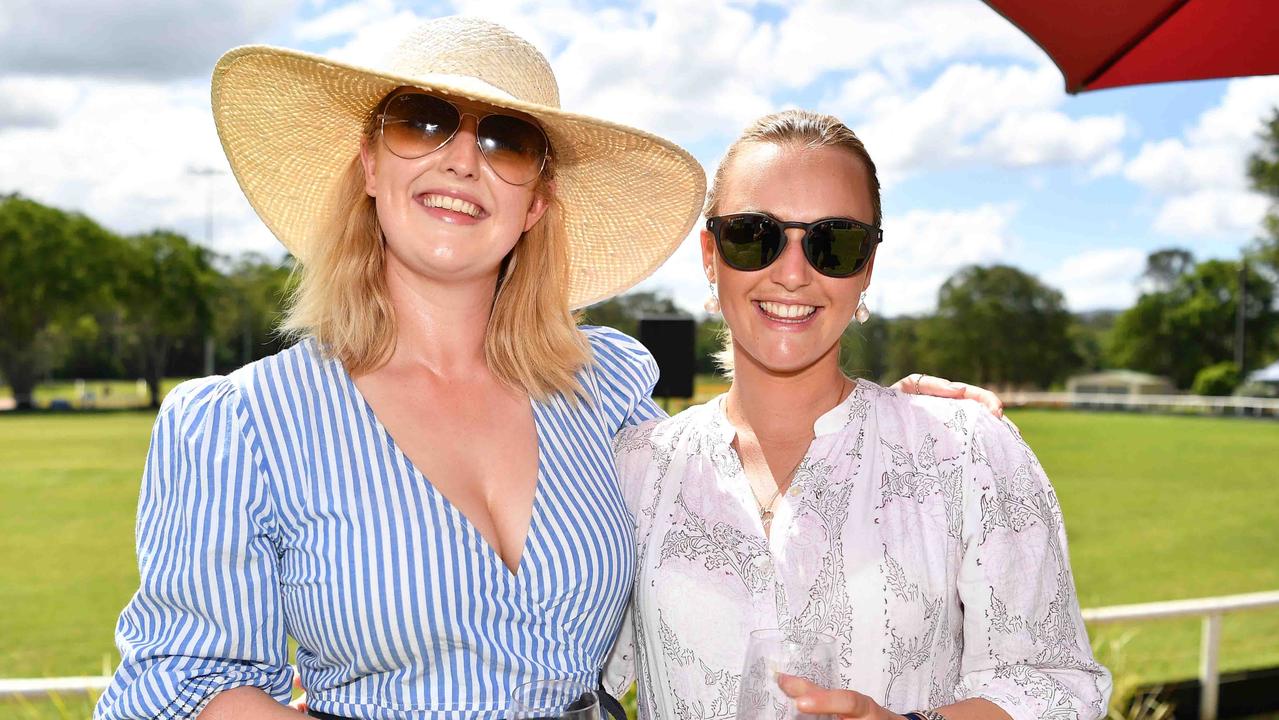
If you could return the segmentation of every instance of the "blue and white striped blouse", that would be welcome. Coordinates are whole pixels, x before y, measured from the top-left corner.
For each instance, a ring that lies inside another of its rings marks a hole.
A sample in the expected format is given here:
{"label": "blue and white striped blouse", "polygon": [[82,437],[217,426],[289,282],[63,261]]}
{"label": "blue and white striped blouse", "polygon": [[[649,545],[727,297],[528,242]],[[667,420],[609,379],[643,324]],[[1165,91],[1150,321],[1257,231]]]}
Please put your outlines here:
{"label": "blue and white striped blouse", "polygon": [[564,676],[593,684],[622,620],[633,574],[632,524],[619,491],[610,444],[619,427],[661,415],[648,396],[657,377],[652,359],[639,343],[609,328],[586,328],[595,362],[579,375],[592,399],[575,407],[562,398],[533,405],[541,457],[532,520],[518,573],[512,574],[474,526],[437,491],[396,446],[338,361],[322,358],[309,340],[230,374],[187,382],[170,392],[156,420],[141,489],[136,537],[142,584],[121,616],[115,635],[123,660],[94,714],[98,719],[194,717],[217,691],[252,684],[285,702],[292,687],[285,635],[298,640],[298,667],[312,707],[319,711],[370,720],[501,717],[516,684]]}

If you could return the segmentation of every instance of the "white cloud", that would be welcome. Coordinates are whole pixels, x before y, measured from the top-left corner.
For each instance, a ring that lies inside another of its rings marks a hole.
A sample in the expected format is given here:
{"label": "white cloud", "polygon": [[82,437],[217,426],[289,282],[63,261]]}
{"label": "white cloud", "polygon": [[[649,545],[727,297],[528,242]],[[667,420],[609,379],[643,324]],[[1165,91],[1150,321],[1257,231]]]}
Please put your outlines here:
{"label": "white cloud", "polygon": [[1154,221],[1154,227],[1158,232],[1178,237],[1195,237],[1199,238],[1231,235],[1240,240],[1247,239],[1257,230],[1270,202],[1265,196],[1252,192],[1228,189],[1202,189],[1172,197],[1164,202]]}
{"label": "white cloud", "polygon": [[1092,116],[1074,120],[1058,111],[1035,111],[1006,115],[983,140],[983,151],[993,159],[1012,166],[1026,166],[1050,164],[1088,164],[1101,162],[1116,155],[1115,149],[1126,133],[1126,122],[1122,115]]}
{"label": "white cloud", "polygon": [[1016,211],[1014,207],[989,204],[966,210],[940,211],[915,210],[885,220],[885,240],[878,250],[870,294],[871,311],[894,316],[935,310],[938,288],[956,271],[971,264],[988,264],[1004,261],[1013,243],[1008,230],[1008,225]]}
{"label": "white cloud", "polygon": [[292,33],[294,37],[303,42],[326,40],[351,34],[377,20],[381,20],[395,13],[392,3],[387,0],[364,0],[359,2],[352,2],[327,11],[320,15],[295,27]]}
{"label": "white cloud", "polygon": [[1130,307],[1137,298],[1137,280],[1144,269],[1147,252],[1134,248],[1114,248],[1101,250],[1088,251],[1066,259],[1057,266],[1043,274],[1042,281],[1064,293],[1068,308],[1074,312],[1103,309],[1116,309]]}
{"label": "white cloud", "polygon": [[793,5],[789,14],[779,23],[776,45],[758,50],[767,59],[771,77],[776,82],[792,88],[803,87],[826,73],[878,68],[899,81],[911,71],[930,68],[961,58],[998,56],[1026,61],[1041,61],[1044,55],[1031,41],[986,6],[965,0],[875,0],[853,3],[842,0],[804,0]]}
{"label": "white cloud", "polygon": [[[252,213],[231,176],[217,139],[208,104],[208,92],[203,83],[157,85],[148,83],[103,81],[64,81],[61,92],[75,92],[76,112],[66,115],[56,128],[19,128],[0,133],[0,192],[17,191],[43,202],[84,213],[120,233],[134,233],[160,228],[176,229],[202,242],[212,192],[215,248],[223,252],[251,249],[273,251],[278,246]],[[211,167],[227,173],[210,179],[188,175],[188,168]]]}
{"label": "white cloud", "polygon": [[257,41],[296,7],[295,0],[21,0],[6,0],[0,31],[0,74],[21,72],[57,75],[165,79],[207,76],[218,56],[232,46]]}
{"label": "white cloud", "polygon": [[874,73],[852,77],[822,103],[823,109],[851,120],[875,158],[885,184],[890,184],[909,174],[976,161],[1007,167],[1022,167],[1052,164],[1077,164],[1098,167],[1103,161],[1114,167],[1118,145],[1127,132],[1127,124],[1121,115],[1072,118],[1055,109],[1066,100],[1058,70],[1047,64],[1032,69],[1019,66],[998,67],[973,64],[951,64],[924,90],[895,89],[885,76]]}
{"label": "white cloud", "polygon": [[1140,151],[1124,168],[1124,177],[1154,192],[1167,195],[1180,195],[1211,187],[1240,189],[1244,187],[1242,143],[1210,143],[1190,144],[1180,139],[1166,139],[1144,144]]}
{"label": "white cloud", "polygon": [[1119,173],[1123,169],[1124,159],[1122,152],[1117,148],[1109,151],[1104,154],[1093,164],[1089,170],[1088,175],[1090,179],[1094,179]]}
{"label": "white cloud", "polygon": [[1181,138],[1167,138],[1145,143],[1137,154],[1123,169],[1124,176],[1162,199],[1162,205],[1155,215],[1154,230],[1175,235],[1237,236],[1255,232],[1266,208],[1266,199],[1248,189],[1244,168],[1248,155],[1257,149],[1259,129],[1263,120],[1279,103],[1279,76],[1229,80],[1220,103],[1204,112]]}
{"label": "white cloud", "polygon": [[0,77],[0,130],[13,127],[42,128],[54,127],[65,117],[77,111],[75,103],[79,94],[74,82],[29,76]]}

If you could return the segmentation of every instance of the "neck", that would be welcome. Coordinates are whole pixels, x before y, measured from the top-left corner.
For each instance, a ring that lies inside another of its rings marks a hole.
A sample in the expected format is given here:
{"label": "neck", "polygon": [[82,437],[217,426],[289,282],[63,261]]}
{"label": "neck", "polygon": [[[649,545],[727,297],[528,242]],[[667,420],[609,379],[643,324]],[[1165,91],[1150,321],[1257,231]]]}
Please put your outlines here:
{"label": "neck", "polygon": [[388,263],[386,274],[389,298],[396,318],[396,344],[388,365],[424,368],[439,376],[447,378],[466,378],[487,370],[484,348],[485,338],[495,291],[496,273],[456,282],[443,282],[414,273],[394,263]]}
{"label": "neck", "polygon": [[777,373],[762,367],[738,348],[734,346],[734,379],[727,395],[726,410],[730,421],[737,427],[747,426],[764,443],[797,440],[811,437],[816,419],[839,403],[844,398],[848,383],[838,364],[839,346],[835,345],[819,361],[808,367],[792,373]]}

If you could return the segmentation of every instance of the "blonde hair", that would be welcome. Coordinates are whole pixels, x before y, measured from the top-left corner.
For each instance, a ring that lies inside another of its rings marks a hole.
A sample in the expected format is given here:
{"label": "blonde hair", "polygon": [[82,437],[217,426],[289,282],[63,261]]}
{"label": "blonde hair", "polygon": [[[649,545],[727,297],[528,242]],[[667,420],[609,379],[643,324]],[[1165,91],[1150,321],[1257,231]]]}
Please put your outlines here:
{"label": "blonde hair", "polygon": [[[717,168],[708,191],[704,214],[707,218],[720,215],[720,194],[730,169],[743,147],[752,143],[769,143],[807,149],[834,147],[846,150],[863,163],[866,170],[873,212],[872,224],[879,226],[882,218],[880,186],[875,165],[863,143],[852,130],[836,117],[800,109],[790,109],[761,117],[748,126],[728,149]],[[720,334],[722,348],[713,355],[717,365],[725,376],[731,379],[733,375],[732,340],[729,327],[725,324]]]}
{"label": "blonde hair", "polygon": [[[313,254],[295,268],[299,280],[290,296],[281,331],[293,338],[314,337],[326,355],[339,359],[353,376],[378,369],[388,361],[396,344],[397,325],[386,282],[384,237],[377,218],[375,202],[366,192],[362,163],[357,155],[345,169],[335,189],[335,209],[326,234],[333,242],[318,243]],[[568,265],[568,240],[560,204],[554,195],[552,157],[538,182],[537,192],[548,201],[544,216],[522,236],[501,266],[484,344],[487,364],[496,377],[541,401],[560,393],[574,401],[584,393],[576,374],[590,359],[590,349],[567,305]],[[374,119],[386,101],[385,97],[365,122],[365,141],[377,142],[378,126]]]}

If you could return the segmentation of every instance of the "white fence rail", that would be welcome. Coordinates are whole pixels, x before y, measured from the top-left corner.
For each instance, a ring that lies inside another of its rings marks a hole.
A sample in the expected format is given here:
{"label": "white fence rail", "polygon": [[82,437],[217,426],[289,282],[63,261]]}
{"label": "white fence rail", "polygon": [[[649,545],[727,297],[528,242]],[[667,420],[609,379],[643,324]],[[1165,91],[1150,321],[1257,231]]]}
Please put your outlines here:
{"label": "white fence rail", "polygon": [[[1279,590],[1248,594],[1095,608],[1082,610],[1085,621],[1094,625],[1186,617],[1202,617],[1199,679],[1201,683],[1200,720],[1217,720],[1220,681],[1219,660],[1222,616],[1233,612],[1274,607],[1279,607]],[[79,693],[103,690],[111,678],[91,676],[29,679],[0,679],[0,700],[16,697],[34,699],[61,693]]]}
{"label": "white fence rail", "polygon": [[86,676],[82,677],[69,677],[22,679],[0,679],[0,700],[13,698],[36,699],[45,698],[51,695],[94,692],[100,692],[106,688],[111,678],[107,676]]}
{"label": "white fence rail", "polygon": [[1000,394],[1007,407],[1035,406],[1041,407],[1098,408],[1140,410],[1182,410],[1221,414],[1230,411],[1249,414],[1279,416],[1279,398],[1183,395],[1152,395],[1128,394],[1052,392],[1011,392]]}
{"label": "white fence rail", "polygon": [[1219,658],[1222,616],[1233,612],[1279,606],[1279,590],[1249,594],[1107,607],[1083,610],[1083,617],[1089,624],[1102,624],[1188,617],[1202,617],[1199,677],[1201,688],[1199,717],[1203,720],[1217,720],[1220,681]]}

